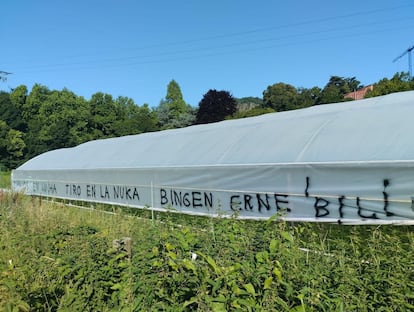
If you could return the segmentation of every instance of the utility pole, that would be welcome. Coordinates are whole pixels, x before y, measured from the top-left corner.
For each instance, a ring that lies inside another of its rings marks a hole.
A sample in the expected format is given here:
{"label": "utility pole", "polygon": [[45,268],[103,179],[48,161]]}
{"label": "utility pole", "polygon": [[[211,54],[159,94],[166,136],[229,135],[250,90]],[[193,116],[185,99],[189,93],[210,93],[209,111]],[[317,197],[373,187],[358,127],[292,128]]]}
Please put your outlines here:
{"label": "utility pole", "polygon": [[401,58],[406,54],[408,54],[409,70],[409,78],[411,81],[412,77],[412,66],[411,53],[414,48],[414,46],[411,46],[400,55],[393,60],[393,62],[395,62]]}
{"label": "utility pole", "polygon": [[8,72],[2,71],[0,69],[0,80],[4,82],[5,81],[7,80],[7,76],[11,74],[13,74]]}

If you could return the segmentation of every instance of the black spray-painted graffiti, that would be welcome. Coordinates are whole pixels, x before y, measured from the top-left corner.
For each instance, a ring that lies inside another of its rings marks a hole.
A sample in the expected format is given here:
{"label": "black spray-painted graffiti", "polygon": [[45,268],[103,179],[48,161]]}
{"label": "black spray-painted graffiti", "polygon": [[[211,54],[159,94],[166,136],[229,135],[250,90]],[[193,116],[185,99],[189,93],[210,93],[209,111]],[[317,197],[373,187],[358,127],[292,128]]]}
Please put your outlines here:
{"label": "black spray-painted graffiti", "polygon": [[84,185],[74,184],[65,184],[65,194],[68,196],[80,198],[86,197],[88,199],[103,199],[108,200],[112,199],[119,200],[140,200],[139,192],[137,187],[132,186],[114,185],[100,185],[88,184]]}
{"label": "black spray-painted graffiti", "polygon": [[57,188],[55,183],[43,182],[34,181],[33,183],[32,181],[32,188],[34,192],[40,192],[44,194],[50,195],[54,196],[53,195],[57,194]]}
{"label": "black spray-painted graffiti", "polygon": [[[344,218],[352,216],[367,219],[376,219],[395,216],[394,212],[390,211],[390,195],[389,191],[391,184],[390,179],[382,179],[382,187],[375,199],[342,194],[334,195],[326,195],[316,194],[310,177],[305,177],[303,193],[292,194],[277,192],[266,192],[249,193],[237,192],[231,193],[222,191],[183,190],[167,188],[156,188],[159,195],[154,201],[162,207],[173,206],[171,207],[204,210],[214,209],[221,207],[236,212],[263,213],[282,213],[312,216],[316,218],[338,218],[339,222]],[[39,181],[31,181],[29,186],[35,194],[53,196],[61,195],[80,200],[126,202],[133,205],[147,205],[150,197],[144,189],[142,199],[139,187],[122,185],[86,184],[67,183],[63,184]]]}
{"label": "black spray-painted graffiti", "polygon": [[271,210],[274,206],[277,212],[281,211],[285,211],[290,212],[291,210],[288,206],[289,202],[288,200],[288,195],[275,193],[271,195],[258,193],[253,196],[248,194],[239,195],[241,194],[233,195],[230,198],[230,209],[234,211],[251,210],[256,210],[260,212],[264,209]]}
{"label": "black spray-painted graffiti", "polygon": [[[347,209],[351,209],[356,212],[360,218],[369,219],[378,219],[378,212],[372,212],[372,202],[368,204],[369,200],[358,196],[332,195],[327,196],[310,194],[311,184],[311,178],[306,176],[303,195],[297,194],[265,193],[245,194],[241,193],[229,195],[229,207],[232,211],[239,212],[245,211],[256,212],[260,212],[271,211],[287,213],[292,212],[294,205],[293,200],[302,197],[302,205],[309,203],[309,207],[314,210],[314,217],[319,218],[329,217],[335,210],[340,219],[345,217]],[[160,188],[160,201],[161,205],[166,206],[193,208],[213,208],[215,203],[214,199],[215,193],[199,191],[185,191]],[[389,209],[389,196],[387,189],[390,185],[390,179],[383,179],[382,203],[384,214],[388,217],[395,215]]]}
{"label": "black spray-painted graffiti", "polygon": [[165,206],[169,206],[169,205],[177,207],[196,208],[213,208],[213,195],[211,192],[189,191],[180,191],[172,189],[167,190],[161,187],[160,192],[160,199],[161,205]]}
{"label": "black spray-painted graffiti", "polygon": [[[315,195],[314,207],[315,211],[315,217],[324,217],[330,214],[329,206],[332,202],[329,200]],[[365,214],[370,210],[364,208],[361,203],[361,199],[358,195],[355,199],[355,203],[357,208],[357,213],[359,217],[369,219],[378,219],[377,213]],[[390,185],[389,179],[383,179],[383,202],[385,215],[389,217],[394,215],[393,213],[388,211],[389,199],[388,201],[389,196],[385,189]],[[344,208],[348,206],[344,204],[347,197],[343,195],[340,195],[336,198],[338,206],[338,210],[340,218],[344,218]],[[308,197],[310,196],[308,191],[310,186],[310,178],[306,176],[306,181],[305,196]],[[353,205],[349,207],[354,207]]]}

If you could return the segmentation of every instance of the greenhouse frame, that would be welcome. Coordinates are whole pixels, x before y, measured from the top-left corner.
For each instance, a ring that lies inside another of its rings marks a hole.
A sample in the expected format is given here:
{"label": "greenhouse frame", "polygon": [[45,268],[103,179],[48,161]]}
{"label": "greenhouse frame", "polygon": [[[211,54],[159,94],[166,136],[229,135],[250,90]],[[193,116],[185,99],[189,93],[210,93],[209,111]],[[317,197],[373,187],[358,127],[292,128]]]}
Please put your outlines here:
{"label": "greenhouse frame", "polygon": [[413,201],[414,187],[414,144],[410,137],[414,132],[414,90],[361,100],[313,106],[308,108],[215,123],[87,142],[74,147],[50,151],[33,158],[12,172],[12,189],[32,195],[80,201],[112,204],[131,207],[209,216],[231,216],[250,219],[266,219],[276,215],[291,221],[337,222],[348,224],[412,224],[414,219]]}

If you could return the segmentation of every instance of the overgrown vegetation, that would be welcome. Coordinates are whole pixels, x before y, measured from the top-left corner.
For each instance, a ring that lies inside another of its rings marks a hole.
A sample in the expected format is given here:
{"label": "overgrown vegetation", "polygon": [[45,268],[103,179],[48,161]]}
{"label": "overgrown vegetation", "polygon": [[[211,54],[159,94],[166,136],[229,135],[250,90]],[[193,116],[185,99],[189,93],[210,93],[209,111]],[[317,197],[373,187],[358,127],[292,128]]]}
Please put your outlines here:
{"label": "overgrown vegetation", "polygon": [[1,171],[0,169],[0,189],[5,188],[10,188],[11,186],[11,175],[10,171]]}
{"label": "overgrown vegetation", "polygon": [[[106,213],[101,210],[83,210],[16,194],[1,194],[0,206],[0,311],[403,311],[414,310],[414,235],[411,227],[375,226],[346,226],[315,224],[290,224],[279,221],[258,222],[229,219],[215,219],[156,213],[153,221],[147,211]],[[132,238],[132,247],[122,245],[125,237]]]}

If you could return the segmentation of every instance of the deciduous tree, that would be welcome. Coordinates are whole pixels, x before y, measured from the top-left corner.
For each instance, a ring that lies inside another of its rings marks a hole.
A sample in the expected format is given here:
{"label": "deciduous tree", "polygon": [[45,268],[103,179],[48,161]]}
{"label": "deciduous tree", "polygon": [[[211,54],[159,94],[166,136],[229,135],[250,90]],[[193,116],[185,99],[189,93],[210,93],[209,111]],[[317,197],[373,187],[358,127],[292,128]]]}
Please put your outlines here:
{"label": "deciduous tree", "polygon": [[344,99],[344,95],[352,91],[358,90],[363,87],[358,80],[354,77],[349,78],[345,78],[337,76],[331,76],[330,80],[322,90],[320,99],[319,103],[321,104],[341,102],[348,100]]}
{"label": "deciduous tree", "polygon": [[8,133],[7,134],[6,144],[7,144],[6,148],[8,155],[8,160],[7,164],[6,164],[8,168],[15,168],[22,162],[24,154],[24,150],[26,145],[23,139],[23,134],[21,131],[13,129],[9,129]]}
{"label": "deciduous tree", "polygon": [[93,94],[89,102],[90,112],[91,113],[89,125],[91,129],[92,135],[94,139],[98,139],[112,137],[116,136],[114,125],[118,118],[119,109],[117,109],[112,96],[101,92],[96,92],[98,93]]}
{"label": "deciduous tree", "polygon": [[209,90],[203,97],[203,98],[200,102],[196,117],[196,124],[202,124],[216,122],[224,120],[228,116],[232,116],[236,111],[236,101],[231,94],[227,91]]}
{"label": "deciduous tree", "polygon": [[22,114],[24,106],[26,102],[28,91],[27,87],[25,85],[21,85],[17,87],[13,89],[13,90],[10,94],[10,99],[14,108],[16,109],[18,113],[17,113],[13,122],[9,124],[12,128],[25,132],[27,131],[27,123],[24,122]]}
{"label": "deciduous tree", "polygon": [[305,88],[299,88],[298,91],[298,98],[297,103],[298,101],[298,107],[301,108],[309,107],[314,105],[319,104],[322,90],[318,87],[313,87],[309,89]]}
{"label": "deciduous tree", "polygon": [[14,168],[22,162],[25,145],[23,138],[23,134],[21,131],[10,128],[4,120],[0,120],[0,167],[4,167],[9,169]]}
{"label": "deciduous tree", "polygon": [[265,107],[269,107],[279,112],[284,111],[295,109],[298,107],[298,93],[295,87],[291,85],[284,83],[277,83],[267,87],[267,88],[263,93],[263,99]]}
{"label": "deciduous tree", "polygon": [[40,140],[50,149],[73,146],[83,142],[88,139],[87,130],[88,113],[87,104],[85,100],[67,89],[63,89],[62,91],[55,90],[51,92],[42,104],[39,110],[39,118],[41,122],[41,129],[38,135]]}
{"label": "deciduous tree", "polygon": [[50,147],[43,141],[39,135],[41,131],[42,127],[42,121],[40,117],[40,109],[42,105],[50,94],[51,92],[47,87],[39,84],[35,84],[32,88],[25,101],[23,105],[22,116],[23,120],[27,126],[27,131],[25,136],[25,140],[27,149],[26,157],[30,158],[35,156],[50,149]]}
{"label": "deciduous tree", "polygon": [[150,109],[147,103],[140,107],[134,103],[133,99],[122,97],[118,97],[115,102],[119,106],[119,110],[123,113],[119,115],[123,117],[118,119],[117,119],[114,125],[116,131],[116,135],[119,136],[137,134],[144,132],[148,132],[158,130],[157,126],[158,122],[157,115],[154,111]]}
{"label": "deciduous tree", "polygon": [[403,91],[414,90],[414,80],[412,79],[410,80],[409,74],[404,72],[400,72],[395,74],[391,79],[385,78],[374,84],[373,90],[368,91],[365,96],[366,98],[371,97],[384,95],[395,92],[399,92]]}

